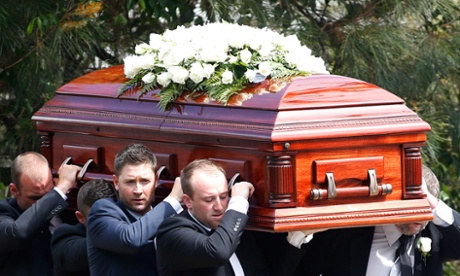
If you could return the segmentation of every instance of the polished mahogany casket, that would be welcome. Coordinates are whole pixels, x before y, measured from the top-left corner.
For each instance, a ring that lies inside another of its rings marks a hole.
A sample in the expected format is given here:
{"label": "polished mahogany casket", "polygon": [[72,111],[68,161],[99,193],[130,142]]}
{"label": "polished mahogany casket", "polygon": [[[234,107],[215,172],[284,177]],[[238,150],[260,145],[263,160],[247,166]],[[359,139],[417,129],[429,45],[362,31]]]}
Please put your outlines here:
{"label": "polished mahogany casket", "polygon": [[[263,231],[281,232],[300,229],[333,228],[428,220],[432,218],[431,211],[421,188],[421,150],[431,127],[407,107],[402,99],[383,89],[363,81],[336,75],[317,75],[293,79],[286,83],[267,80],[256,85],[249,86],[231,99],[227,105],[208,100],[205,96],[195,97],[191,95],[181,97],[165,112],[157,107],[159,90],[152,91],[139,99],[136,93],[116,97],[119,90],[126,81],[122,66],[115,66],[87,74],[68,83],[58,89],[55,96],[32,116],[42,140],[41,149],[55,172],[64,160],[70,157],[70,162],[85,167],[80,176],[82,182],[96,178],[112,179],[114,157],[119,150],[130,143],[142,143],[148,146],[158,157],[159,173],[158,200],[165,196],[182,168],[194,159],[209,158],[221,164],[227,172],[230,182],[244,180],[254,184],[256,191],[251,200],[248,228]],[[74,200],[75,190],[70,200]]]}

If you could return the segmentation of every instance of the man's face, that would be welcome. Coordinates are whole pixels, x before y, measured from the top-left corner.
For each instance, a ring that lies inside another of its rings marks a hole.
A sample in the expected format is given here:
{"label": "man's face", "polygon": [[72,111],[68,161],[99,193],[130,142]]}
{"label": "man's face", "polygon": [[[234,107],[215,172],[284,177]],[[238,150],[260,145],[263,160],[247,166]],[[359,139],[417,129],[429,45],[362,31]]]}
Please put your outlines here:
{"label": "man's face", "polygon": [[119,191],[119,199],[128,209],[141,215],[143,215],[149,211],[154,197],[155,187],[155,174],[151,162],[145,162],[147,163],[136,165],[125,165],[122,169],[118,178],[114,176],[113,180],[116,190]]}
{"label": "man's face", "polygon": [[12,193],[16,199],[19,206],[24,211],[33,205],[36,201],[42,197],[52,189],[54,185],[52,175],[50,170],[47,165],[39,169],[35,168],[38,174],[34,175],[34,177],[24,174],[20,176],[20,191],[15,184],[11,184],[10,187]]}
{"label": "man's face", "polygon": [[184,202],[192,215],[204,225],[212,229],[216,229],[224,215],[228,205],[229,199],[228,183],[226,178],[221,172],[217,171],[213,173],[205,172],[197,170],[193,175],[191,181],[193,188],[193,198],[191,198],[187,195],[184,195]]}
{"label": "man's face", "polygon": [[402,234],[410,236],[413,235],[417,234],[423,230],[426,226],[428,222],[416,222],[412,223],[402,224],[397,224],[396,226],[397,228]]}

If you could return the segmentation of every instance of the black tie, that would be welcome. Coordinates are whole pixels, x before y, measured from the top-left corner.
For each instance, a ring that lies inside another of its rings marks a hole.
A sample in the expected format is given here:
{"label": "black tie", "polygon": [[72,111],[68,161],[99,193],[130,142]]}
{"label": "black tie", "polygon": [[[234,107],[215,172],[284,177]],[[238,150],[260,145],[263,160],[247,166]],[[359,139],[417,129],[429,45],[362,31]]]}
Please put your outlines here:
{"label": "black tie", "polygon": [[412,268],[409,249],[410,249],[410,244],[412,241],[412,236],[409,236],[403,235],[399,238],[400,244],[398,251],[400,257],[401,271],[401,276],[412,276]]}

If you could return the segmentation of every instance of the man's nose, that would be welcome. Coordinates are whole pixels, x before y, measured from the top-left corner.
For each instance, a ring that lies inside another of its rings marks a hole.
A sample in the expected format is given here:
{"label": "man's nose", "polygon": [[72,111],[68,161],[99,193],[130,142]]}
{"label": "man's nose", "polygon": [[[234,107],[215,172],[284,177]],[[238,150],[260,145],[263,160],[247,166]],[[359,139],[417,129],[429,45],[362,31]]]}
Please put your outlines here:
{"label": "man's nose", "polygon": [[136,182],[136,184],[134,188],[134,191],[132,192],[137,193],[142,193],[142,186],[140,182]]}
{"label": "man's nose", "polygon": [[223,208],[223,204],[220,198],[219,197],[215,200],[214,209],[217,210],[222,210]]}

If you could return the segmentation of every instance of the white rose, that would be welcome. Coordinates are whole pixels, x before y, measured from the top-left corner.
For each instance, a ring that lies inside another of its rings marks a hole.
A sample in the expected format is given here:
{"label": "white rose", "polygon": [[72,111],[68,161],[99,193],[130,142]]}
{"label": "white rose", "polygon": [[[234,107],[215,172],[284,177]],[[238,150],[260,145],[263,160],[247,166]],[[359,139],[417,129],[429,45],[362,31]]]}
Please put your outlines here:
{"label": "white rose", "polygon": [[204,46],[200,53],[200,56],[203,61],[208,62],[223,62],[228,58],[228,54],[227,53],[228,47],[226,44],[222,43],[217,43],[213,44],[208,44]]}
{"label": "white rose", "polygon": [[150,46],[148,44],[144,43],[140,44],[135,46],[135,53],[139,55],[143,55],[144,54],[150,49]]}
{"label": "white rose", "polygon": [[229,63],[236,63],[238,60],[239,59],[235,56],[230,56],[229,59]]}
{"label": "white rose", "polygon": [[186,52],[180,47],[174,47],[170,49],[170,50],[163,58],[163,62],[166,68],[167,68],[178,65],[183,61],[184,61]]}
{"label": "white rose", "polygon": [[269,63],[267,62],[261,62],[258,67],[259,73],[264,76],[269,76],[271,73],[271,67]]}
{"label": "white rose", "polygon": [[157,81],[161,86],[165,87],[169,85],[171,81],[171,74],[168,72],[164,72],[157,76]]}
{"label": "white rose", "polygon": [[189,78],[189,74],[188,70],[180,66],[173,66],[168,69],[168,71],[171,75],[171,80],[176,83],[181,84],[185,84],[186,80]]}
{"label": "white rose", "polygon": [[253,82],[255,78],[257,71],[253,70],[247,70],[245,73],[245,77],[247,78],[249,82]]}
{"label": "white rose", "polygon": [[152,49],[157,50],[161,48],[163,41],[163,39],[161,35],[153,33],[151,33],[150,36],[149,44]]}
{"label": "white rose", "polygon": [[233,81],[233,73],[230,71],[226,70],[222,75],[222,83],[225,84],[231,84]]}
{"label": "white rose", "polygon": [[251,61],[252,56],[251,52],[247,49],[243,49],[239,54],[241,61],[242,61],[247,64],[248,63]]}
{"label": "white rose", "polygon": [[258,51],[260,55],[260,56],[265,57],[269,56],[271,52],[274,48],[272,44],[268,43],[270,44],[263,44],[261,48]]}
{"label": "white rose", "polygon": [[129,78],[133,78],[138,74],[141,69],[146,69],[145,65],[146,59],[153,62],[154,61],[149,59],[144,56],[143,56],[130,55],[125,58],[124,59],[124,74]]}
{"label": "white rose", "polygon": [[203,68],[205,73],[205,78],[210,78],[210,76],[214,73],[215,69],[215,67],[213,65],[209,64],[203,64]]}
{"label": "white rose", "polygon": [[420,237],[419,240],[418,244],[417,244],[419,248],[423,253],[427,253],[431,251],[431,246],[432,240],[430,238],[426,237]]}
{"label": "white rose", "polygon": [[207,75],[203,67],[200,63],[196,62],[191,65],[189,77],[192,81],[196,83],[200,83],[204,78]]}
{"label": "white rose", "polygon": [[147,73],[146,75],[142,77],[142,81],[147,84],[148,84],[152,83],[155,79],[155,74],[151,73]]}

